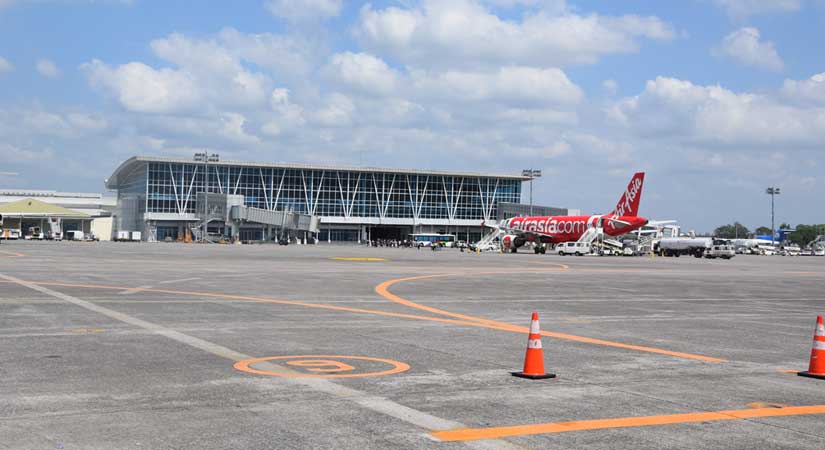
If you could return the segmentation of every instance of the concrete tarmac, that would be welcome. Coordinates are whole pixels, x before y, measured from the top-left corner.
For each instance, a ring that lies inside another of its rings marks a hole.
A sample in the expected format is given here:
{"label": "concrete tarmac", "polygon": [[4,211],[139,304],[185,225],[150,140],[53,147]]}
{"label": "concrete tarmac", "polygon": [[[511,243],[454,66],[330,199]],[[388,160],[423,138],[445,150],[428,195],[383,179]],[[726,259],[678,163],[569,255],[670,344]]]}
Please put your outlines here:
{"label": "concrete tarmac", "polygon": [[[799,377],[793,372],[808,369],[815,318],[825,314],[825,258],[739,256],[729,261],[688,258],[590,257],[460,252],[350,246],[209,245],[8,241],[0,249],[0,449],[294,449],[317,448],[370,449],[400,448],[697,449],[822,449],[825,445],[825,381]],[[540,313],[545,366],[557,379],[533,381],[511,377],[523,364],[531,312]]]}

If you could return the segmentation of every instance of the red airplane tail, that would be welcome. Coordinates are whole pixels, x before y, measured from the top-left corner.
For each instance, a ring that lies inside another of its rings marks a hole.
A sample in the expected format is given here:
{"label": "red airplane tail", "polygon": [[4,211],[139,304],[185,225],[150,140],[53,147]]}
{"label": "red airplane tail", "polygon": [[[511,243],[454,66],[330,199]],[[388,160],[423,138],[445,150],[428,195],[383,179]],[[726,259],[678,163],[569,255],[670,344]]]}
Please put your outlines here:
{"label": "red airplane tail", "polygon": [[623,216],[636,217],[638,214],[638,209],[640,201],[645,173],[643,172],[637,172],[631,180],[625,192],[620,199],[615,208],[612,214],[617,217]]}

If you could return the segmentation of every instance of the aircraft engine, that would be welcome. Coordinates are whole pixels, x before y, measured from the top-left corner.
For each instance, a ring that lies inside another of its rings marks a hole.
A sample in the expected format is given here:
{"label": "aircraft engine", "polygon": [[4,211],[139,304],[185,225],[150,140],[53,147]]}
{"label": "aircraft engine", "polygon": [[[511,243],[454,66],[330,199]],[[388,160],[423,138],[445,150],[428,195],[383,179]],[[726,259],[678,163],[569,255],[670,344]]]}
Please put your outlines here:
{"label": "aircraft engine", "polygon": [[523,246],[526,240],[515,235],[505,235],[502,239],[502,245],[505,250],[509,250],[515,252],[517,248]]}

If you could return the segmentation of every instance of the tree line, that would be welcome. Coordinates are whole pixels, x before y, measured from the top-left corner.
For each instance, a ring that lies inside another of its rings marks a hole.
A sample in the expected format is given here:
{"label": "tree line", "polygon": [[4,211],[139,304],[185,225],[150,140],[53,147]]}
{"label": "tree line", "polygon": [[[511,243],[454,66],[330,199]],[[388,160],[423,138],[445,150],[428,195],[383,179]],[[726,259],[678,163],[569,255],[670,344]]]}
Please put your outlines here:
{"label": "tree line", "polygon": [[[806,246],[820,235],[825,235],[825,224],[815,224],[811,225],[799,224],[795,228],[788,224],[783,223],[776,229],[794,229],[797,231],[787,234],[787,239],[801,247]],[[757,228],[752,232],[745,226],[738,222],[732,224],[728,224],[717,227],[714,231],[714,236],[719,238],[730,239],[740,239],[753,238],[758,235],[766,235],[770,236],[772,232],[769,227],[761,226]]]}

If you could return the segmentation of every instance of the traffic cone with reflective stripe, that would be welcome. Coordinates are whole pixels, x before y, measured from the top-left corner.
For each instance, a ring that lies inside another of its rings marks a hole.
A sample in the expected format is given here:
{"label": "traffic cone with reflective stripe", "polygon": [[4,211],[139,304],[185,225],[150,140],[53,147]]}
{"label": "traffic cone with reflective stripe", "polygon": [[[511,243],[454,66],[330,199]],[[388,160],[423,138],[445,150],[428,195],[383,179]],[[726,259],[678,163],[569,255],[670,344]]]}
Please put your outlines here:
{"label": "traffic cone with reflective stripe", "polygon": [[825,380],[825,323],[822,316],[818,316],[815,331],[810,361],[809,370],[797,373],[800,376],[821,379]]}
{"label": "traffic cone with reflective stripe", "polygon": [[543,358],[543,354],[538,314],[536,311],[532,313],[530,330],[524,364],[523,372],[512,372],[512,376],[531,379],[540,379],[555,378],[556,374],[551,374],[545,373]]}

